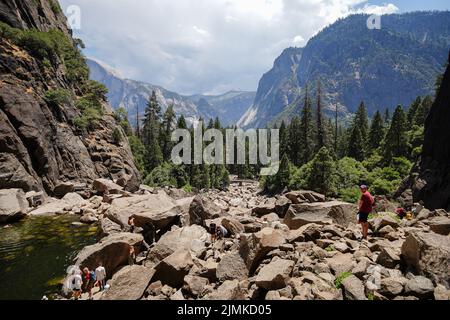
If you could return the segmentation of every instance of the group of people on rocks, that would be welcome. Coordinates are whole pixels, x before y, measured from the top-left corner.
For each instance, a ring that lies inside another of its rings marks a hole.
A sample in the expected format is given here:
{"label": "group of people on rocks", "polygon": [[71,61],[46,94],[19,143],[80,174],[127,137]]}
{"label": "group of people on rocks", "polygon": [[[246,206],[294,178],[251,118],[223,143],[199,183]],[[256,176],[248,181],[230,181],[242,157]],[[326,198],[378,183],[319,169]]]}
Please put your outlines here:
{"label": "group of people on rocks", "polygon": [[81,270],[79,266],[74,266],[71,268],[70,275],[68,279],[67,287],[72,293],[72,297],[76,300],[80,299],[82,293],[88,293],[89,300],[93,299],[92,289],[97,286],[101,292],[106,289],[106,271],[101,262],[95,270],[89,270],[89,268],[85,267]]}

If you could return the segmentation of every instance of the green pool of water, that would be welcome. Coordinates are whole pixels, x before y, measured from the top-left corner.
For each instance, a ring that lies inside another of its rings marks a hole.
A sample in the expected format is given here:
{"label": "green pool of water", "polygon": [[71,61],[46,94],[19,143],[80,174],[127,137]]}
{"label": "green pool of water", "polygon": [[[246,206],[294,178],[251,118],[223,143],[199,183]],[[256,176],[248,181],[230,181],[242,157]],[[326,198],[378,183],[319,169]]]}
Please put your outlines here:
{"label": "green pool of water", "polygon": [[22,300],[35,299],[40,299],[45,295],[50,296],[55,293],[59,293],[61,283],[67,267],[73,264],[73,260],[77,253],[85,246],[96,242],[97,227],[90,225],[74,226],[70,224],[79,220],[78,216],[54,216],[52,217],[29,217],[8,227],[0,226],[0,300],[7,300],[18,299]]}

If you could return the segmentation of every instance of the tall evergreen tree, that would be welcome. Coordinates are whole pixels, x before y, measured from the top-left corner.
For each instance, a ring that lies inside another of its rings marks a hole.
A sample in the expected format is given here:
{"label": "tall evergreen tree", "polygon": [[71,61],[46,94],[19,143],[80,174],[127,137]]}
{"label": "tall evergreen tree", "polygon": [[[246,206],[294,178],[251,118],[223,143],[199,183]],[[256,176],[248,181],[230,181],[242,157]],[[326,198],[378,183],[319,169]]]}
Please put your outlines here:
{"label": "tall evergreen tree", "polygon": [[407,128],[407,118],[401,106],[398,106],[395,110],[390,126],[385,138],[384,145],[384,159],[386,163],[390,163],[393,157],[408,157]]}
{"label": "tall evergreen tree", "polygon": [[418,107],[415,114],[413,124],[420,126],[424,126],[427,117],[432,105],[433,102],[432,97],[428,96],[424,98],[422,102]]}
{"label": "tall evergreen tree", "polygon": [[368,137],[368,121],[367,112],[365,106],[362,101],[355,115],[351,130],[348,149],[348,155],[354,158],[359,161],[363,161],[367,153],[367,149],[368,147],[367,143]]}
{"label": "tall evergreen tree", "polygon": [[161,150],[159,141],[160,129],[160,114],[161,110],[158,102],[156,97],[156,93],[153,91],[148,103],[145,111],[145,115],[142,138],[144,145],[146,149],[146,168],[148,172],[160,165],[163,161],[163,156]]}
{"label": "tall evergreen tree", "polygon": [[386,108],[384,115],[384,119],[385,127],[388,128],[390,124],[391,120],[390,112],[388,108]]}
{"label": "tall evergreen tree", "polygon": [[297,166],[301,164],[300,161],[300,153],[302,145],[301,144],[301,139],[299,139],[301,132],[301,127],[300,120],[298,116],[295,116],[292,120],[288,128],[289,132],[289,157],[293,164]]}
{"label": "tall evergreen tree", "polygon": [[164,114],[163,119],[163,123],[161,130],[161,148],[164,160],[166,161],[170,158],[173,145],[171,138],[172,130],[175,124],[176,117],[173,108],[173,104],[170,104]]}
{"label": "tall evergreen tree", "polygon": [[377,111],[374,116],[371,123],[369,134],[369,147],[372,154],[375,149],[379,148],[384,138],[385,131],[384,129],[384,125],[381,113]]}
{"label": "tall evergreen tree", "polygon": [[288,140],[289,142],[289,133],[286,126],[284,121],[282,121],[279,129],[279,133],[280,149],[280,154],[281,158],[284,154],[288,155],[289,149]]}
{"label": "tall evergreen tree", "polygon": [[317,110],[316,119],[317,123],[316,130],[317,134],[316,149],[318,151],[326,145],[326,140],[325,136],[324,123],[322,109],[322,105],[321,96],[322,94],[321,89],[321,85],[320,81],[318,81],[317,86]]}
{"label": "tall evergreen tree", "polygon": [[414,122],[417,111],[420,106],[422,102],[422,99],[419,95],[411,105],[408,110],[407,115],[407,119],[409,126],[410,126],[414,125]]}
{"label": "tall evergreen tree", "polygon": [[331,195],[335,193],[335,186],[336,184],[335,180],[336,168],[335,163],[327,148],[321,148],[312,161],[311,168],[311,173],[308,179],[308,186],[313,190],[322,193],[326,195]]}
{"label": "tall evergreen tree", "polygon": [[313,113],[312,108],[311,101],[308,94],[308,86],[306,86],[305,93],[304,101],[304,105],[301,112],[300,129],[301,129],[300,134],[297,138],[300,140],[301,144],[300,160],[300,164],[304,164],[308,162],[312,159],[315,146],[314,145],[315,135],[314,130]]}
{"label": "tall evergreen tree", "polygon": [[182,115],[178,118],[176,127],[180,129],[188,129],[186,121],[183,115]]}

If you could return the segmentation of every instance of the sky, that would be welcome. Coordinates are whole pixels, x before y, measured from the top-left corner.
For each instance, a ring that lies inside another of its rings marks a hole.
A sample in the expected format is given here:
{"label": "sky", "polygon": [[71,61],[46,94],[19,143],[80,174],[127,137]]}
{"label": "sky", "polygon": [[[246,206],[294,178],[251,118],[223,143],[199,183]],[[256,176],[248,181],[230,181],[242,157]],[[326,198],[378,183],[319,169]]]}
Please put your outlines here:
{"label": "sky", "polygon": [[[79,22],[79,28],[74,30],[74,36],[82,39],[86,46],[84,53],[88,56],[104,62],[120,72],[123,77],[151,83],[182,94],[218,94],[233,90],[256,91],[261,76],[271,68],[275,59],[287,46],[303,47],[311,37],[323,28],[341,18],[353,13],[386,14],[407,12],[419,10],[450,10],[450,0],[401,0],[397,1],[357,0],[89,0],[59,0],[70,21]],[[73,15],[75,11],[68,11],[71,6],[78,6],[80,15]]]}

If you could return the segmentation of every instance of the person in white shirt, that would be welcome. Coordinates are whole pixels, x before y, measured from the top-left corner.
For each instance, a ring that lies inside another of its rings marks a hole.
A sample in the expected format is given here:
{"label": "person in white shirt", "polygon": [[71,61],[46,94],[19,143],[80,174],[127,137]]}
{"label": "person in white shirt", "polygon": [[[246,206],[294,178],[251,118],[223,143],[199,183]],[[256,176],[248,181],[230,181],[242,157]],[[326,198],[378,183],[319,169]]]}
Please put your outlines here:
{"label": "person in white shirt", "polygon": [[106,271],[104,267],[103,268],[102,263],[99,263],[99,266],[95,269],[95,273],[98,286],[99,286],[101,291],[104,290],[106,282]]}
{"label": "person in white shirt", "polygon": [[74,268],[71,273],[71,277],[69,279],[69,286],[71,290],[73,293],[73,297],[77,300],[80,298],[81,294],[82,285],[83,281],[81,276],[81,272],[78,268]]}

